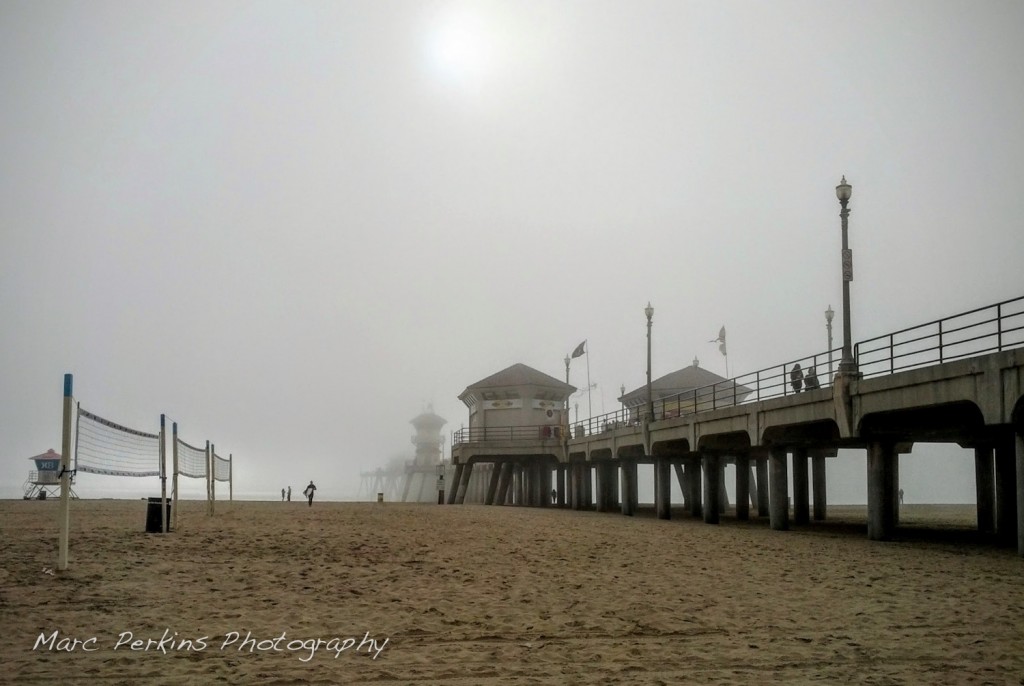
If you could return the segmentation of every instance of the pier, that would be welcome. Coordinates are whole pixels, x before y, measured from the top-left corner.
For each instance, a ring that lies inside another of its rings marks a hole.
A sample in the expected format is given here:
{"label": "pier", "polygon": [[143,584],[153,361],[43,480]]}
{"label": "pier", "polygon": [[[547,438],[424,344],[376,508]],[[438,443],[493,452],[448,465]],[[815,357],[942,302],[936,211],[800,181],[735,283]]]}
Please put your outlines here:
{"label": "pier", "polygon": [[768,517],[772,529],[781,530],[826,518],[826,464],[842,449],[865,450],[867,457],[867,536],[874,541],[891,539],[899,522],[899,457],[917,443],[955,443],[974,451],[978,528],[1024,554],[1024,301],[1021,297],[859,342],[854,349],[855,369],[822,374],[818,387],[795,390],[789,375],[794,365],[830,370],[834,349],[637,406],[567,425],[561,413],[554,424],[471,427],[452,434],[453,483],[446,503],[464,503],[467,491],[487,505],[562,506],[632,515],[637,509],[638,464],[653,465],[655,510],[663,520],[672,517],[671,480],[675,477],[683,494],[683,511],[714,525],[724,509],[724,465],[735,464],[736,518]]}

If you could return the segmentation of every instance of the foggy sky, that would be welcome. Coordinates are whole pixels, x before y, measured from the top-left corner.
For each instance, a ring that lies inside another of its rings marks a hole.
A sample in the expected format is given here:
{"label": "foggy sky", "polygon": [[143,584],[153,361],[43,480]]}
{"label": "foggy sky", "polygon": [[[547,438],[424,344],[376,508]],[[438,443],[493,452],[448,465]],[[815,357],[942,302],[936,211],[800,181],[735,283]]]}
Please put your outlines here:
{"label": "foggy sky", "polygon": [[[236,461],[235,496],[253,496],[315,479],[324,499],[353,496],[360,471],[413,455],[411,419],[430,405],[448,421],[445,439],[469,417],[457,395],[469,385],[518,361],[562,379],[565,355],[586,338],[595,414],[616,409],[620,384],[630,390],[645,382],[645,304],[654,305],[653,368],[656,378],[693,362],[724,375],[724,360],[710,341],[726,325],[732,376],[827,349],[824,310],[841,308],[839,206],[833,189],[844,173],[852,186],[850,241],[855,256],[851,314],[854,341],[1022,295],[1019,169],[1024,156],[1023,5],[1018,2],[348,2],[0,2],[0,497],[18,497],[33,455],[60,446],[62,379],[72,372],[81,407],[134,428],[156,432],[162,412],[194,446],[210,440]],[[79,494],[155,495],[153,484],[80,475]],[[585,387],[587,358],[577,358],[570,382]],[[863,479],[863,459],[848,468]]]}

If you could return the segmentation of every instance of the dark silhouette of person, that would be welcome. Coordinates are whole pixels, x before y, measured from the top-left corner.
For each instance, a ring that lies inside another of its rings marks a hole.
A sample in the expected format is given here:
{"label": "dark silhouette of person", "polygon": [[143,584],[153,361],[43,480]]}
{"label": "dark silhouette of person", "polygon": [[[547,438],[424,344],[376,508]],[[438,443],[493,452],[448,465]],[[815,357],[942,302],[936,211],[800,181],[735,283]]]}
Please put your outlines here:
{"label": "dark silhouette of person", "polygon": [[800,392],[803,385],[803,373],[799,364],[800,363],[795,363],[790,373],[790,382],[794,392]]}
{"label": "dark silhouette of person", "polygon": [[281,493],[282,501],[285,501],[285,490],[283,487]]}
{"label": "dark silhouette of person", "polygon": [[292,490],[290,486],[288,486],[287,491],[287,501],[290,502],[291,500],[291,490]]}
{"label": "dark silhouette of person", "polygon": [[804,378],[804,386],[807,391],[820,388],[820,384],[816,374],[815,367],[813,366],[808,369]]}
{"label": "dark silhouette of person", "polygon": [[557,491],[554,489],[552,489],[551,494],[551,502],[554,503],[557,501]]}
{"label": "dark silhouette of person", "polygon": [[312,479],[309,484],[305,489],[303,493],[307,497],[309,506],[311,508],[313,500],[315,491],[317,487],[314,484]]}

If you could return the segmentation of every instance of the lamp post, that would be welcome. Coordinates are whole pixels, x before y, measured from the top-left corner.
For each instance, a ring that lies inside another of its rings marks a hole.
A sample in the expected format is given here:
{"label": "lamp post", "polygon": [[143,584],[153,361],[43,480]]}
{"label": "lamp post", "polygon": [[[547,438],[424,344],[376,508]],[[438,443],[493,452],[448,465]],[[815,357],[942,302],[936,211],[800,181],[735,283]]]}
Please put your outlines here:
{"label": "lamp post", "polygon": [[654,421],[654,406],[652,392],[651,369],[651,337],[652,321],[654,309],[649,302],[644,310],[647,320],[647,388],[648,410],[648,422]]}
{"label": "lamp post", "polygon": [[852,194],[852,187],[843,176],[840,184],[836,186],[836,194],[841,206],[842,248],[843,304],[843,354],[839,366],[839,373],[857,373],[857,364],[853,357],[852,352],[850,313],[850,283],[853,279],[852,266],[852,252],[848,246],[848,220],[849,212],[848,203]]}
{"label": "lamp post", "polygon": [[833,362],[832,357],[833,342],[832,325],[832,321],[835,314],[830,305],[825,312],[826,326],[827,330],[828,342],[829,377],[830,380],[832,377],[832,366]]}
{"label": "lamp post", "polygon": [[[566,434],[568,437],[571,420],[569,412],[569,395],[567,392],[564,411],[565,419]],[[571,359],[568,353],[564,359],[566,371],[566,384],[569,385],[570,371],[570,363]]]}
{"label": "lamp post", "polygon": [[625,404],[624,402],[625,388],[624,384],[620,384],[620,400],[621,408],[623,415],[623,421],[627,420]]}

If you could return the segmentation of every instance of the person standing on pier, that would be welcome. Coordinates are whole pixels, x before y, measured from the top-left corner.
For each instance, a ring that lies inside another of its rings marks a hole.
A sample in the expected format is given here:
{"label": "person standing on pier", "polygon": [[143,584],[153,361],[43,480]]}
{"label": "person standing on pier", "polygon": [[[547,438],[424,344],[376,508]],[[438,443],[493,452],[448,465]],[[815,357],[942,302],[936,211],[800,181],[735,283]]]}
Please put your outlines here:
{"label": "person standing on pier", "polygon": [[804,378],[804,386],[806,391],[814,390],[820,388],[820,384],[816,374],[815,366],[808,369]]}
{"label": "person standing on pier", "polygon": [[803,385],[803,373],[799,364],[800,363],[795,363],[790,373],[790,382],[794,392],[800,392]]}

